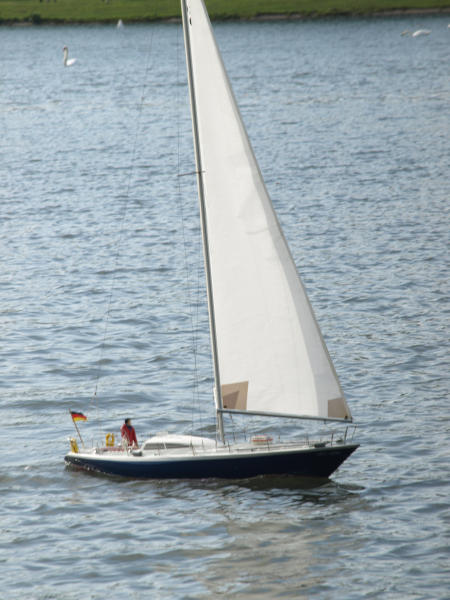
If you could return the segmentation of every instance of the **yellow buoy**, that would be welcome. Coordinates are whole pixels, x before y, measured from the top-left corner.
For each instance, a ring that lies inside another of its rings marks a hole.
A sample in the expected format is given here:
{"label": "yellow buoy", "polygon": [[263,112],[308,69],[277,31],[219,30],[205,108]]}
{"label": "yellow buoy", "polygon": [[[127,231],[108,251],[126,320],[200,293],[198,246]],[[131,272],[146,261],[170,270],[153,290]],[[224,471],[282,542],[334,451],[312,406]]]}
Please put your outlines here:
{"label": "yellow buoy", "polygon": [[110,433],[106,434],[106,446],[109,447],[113,447],[115,442],[115,438],[113,433]]}
{"label": "yellow buoy", "polygon": [[76,441],[74,438],[70,438],[70,443],[71,451],[74,453],[78,453],[78,446]]}

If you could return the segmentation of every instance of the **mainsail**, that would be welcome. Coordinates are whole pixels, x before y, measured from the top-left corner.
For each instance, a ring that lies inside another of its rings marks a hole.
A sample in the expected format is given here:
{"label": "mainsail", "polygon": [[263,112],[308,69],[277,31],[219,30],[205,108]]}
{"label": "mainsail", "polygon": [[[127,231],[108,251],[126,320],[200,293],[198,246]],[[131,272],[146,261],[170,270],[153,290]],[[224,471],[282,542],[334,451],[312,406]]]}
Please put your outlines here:
{"label": "mainsail", "polygon": [[214,332],[223,409],[255,413],[351,420],[351,416],[330,357],[274,210],[247,135],[217,46],[203,0],[186,0],[187,20],[185,33],[189,38],[191,92],[195,104],[194,127],[201,159],[200,175],[204,206]]}

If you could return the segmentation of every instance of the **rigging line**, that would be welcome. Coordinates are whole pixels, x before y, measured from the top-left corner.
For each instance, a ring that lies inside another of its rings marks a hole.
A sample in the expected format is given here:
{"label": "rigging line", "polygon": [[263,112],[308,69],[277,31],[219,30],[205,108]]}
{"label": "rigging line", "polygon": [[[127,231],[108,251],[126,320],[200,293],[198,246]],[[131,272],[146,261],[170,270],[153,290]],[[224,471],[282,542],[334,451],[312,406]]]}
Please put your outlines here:
{"label": "rigging line", "polygon": [[[186,284],[186,288],[191,328],[191,336],[194,367],[193,399],[191,413],[191,433],[193,433],[193,427],[196,401],[199,405],[198,364],[197,358],[198,346],[198,340],[195,331],[195,323],[198,323],[198,301],[195,303],[197,307],[195,319],[194,316],[194,304],[192,296],[191,272],[189,266],[186,236],[185,219],[181,195],[181,185],[180,178],[189,173],[181,173],[181,149],[180,144],[181,136],[180,95],[180,85],[177,85],[176,99],[178,109],[177,113],[177,195],[178,207],[181,220],[184,257]],[[177,41],[176,50],[177,70],[177,84],[180,82],[180,45],[181,30],[177,27]],[[200,428],[203,429],[202,420],[202,416],[200,411]],[[194,172],[189,174],[195,174],[195,170]]]}
{"label": "rigging line", "polygon": [[129,203],[131,186],[134,174],[134,168],[137,149],[137,145],[144,102],[146,95],[148,74],[150,69],[152,54],[154,32],[155,28],[151,27],[150,39],[146,53],[146,64],[144,74],[144,82],[142,88],[141,96],[138,108],[138,112],[131,156],[131,161],[125,195],[125,200],[124,207],[120,221],[119,233],[114,260],[113,274],[105,318],[103,337],[100,350],[100,357],[97,363],[97,367],[94,392],[91,400],[93,401],[97,396],[98,387],[101,374],[104,351],[107,335],[113,296],[117,275],[117,267],[119,259],[119,254],[124,231],[124,225]]}
{"label": "rigging line", "polygon": [[188,176],[197,175],[200,173],[205,173],[204,169],[203,171],[194,170],[196,171],[194,171],[183,173],[178,173],[178,177],[183,177]]}

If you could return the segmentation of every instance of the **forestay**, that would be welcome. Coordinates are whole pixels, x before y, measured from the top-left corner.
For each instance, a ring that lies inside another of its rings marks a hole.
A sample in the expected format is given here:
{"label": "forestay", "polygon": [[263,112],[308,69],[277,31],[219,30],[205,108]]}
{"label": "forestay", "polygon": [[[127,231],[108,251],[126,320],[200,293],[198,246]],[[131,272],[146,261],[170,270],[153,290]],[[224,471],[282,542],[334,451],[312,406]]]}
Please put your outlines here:
{"label": "forestay", "polygon": [[193,85],[195,100],[207,226],[218,361],[224,409],[318,418],[351,419],[351,415],[312,309],[274,211],[248,138],[202,0],[190,0],[186,3],[188,8]]}

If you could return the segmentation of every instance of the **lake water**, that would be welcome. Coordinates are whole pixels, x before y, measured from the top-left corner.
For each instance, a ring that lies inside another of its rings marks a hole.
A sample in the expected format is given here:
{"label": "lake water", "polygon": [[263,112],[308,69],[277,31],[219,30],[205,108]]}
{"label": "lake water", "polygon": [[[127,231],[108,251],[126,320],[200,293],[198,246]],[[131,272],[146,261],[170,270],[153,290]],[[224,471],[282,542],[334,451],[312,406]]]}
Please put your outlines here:
{"label": "lake water", "polygon": [[[125,416],[132,416],[139,438],[160,431],[214,435],[214,414],[211,398],[212,378],[203,290],[195,181],[182,39],[179,25],[0,28],[0,222],[1,226],[0,327],[0,403],[3,425],[0,473],[0,598],[33,600],[255,598],[440,599],[449,598],[449,249],[449,16],[216,24],[216,34],[260,165],[328,345],[358,428],[354,437],[362,446],[325,485],[308,488],[299,480],[203,481],[126,481],[68,471],[62,460],[74,431],[68,410],[82,410],[89,420],[79,426],[86,442],[118,429]],[[275,432],[279,422],[235,421],[230,430]],[[313,426],[289,422],[282,425],[287,436]],[[78,59],[73,68],[63,68],[62,46]],[[400,35],[421,28],[432,30],[428,36]]]}

